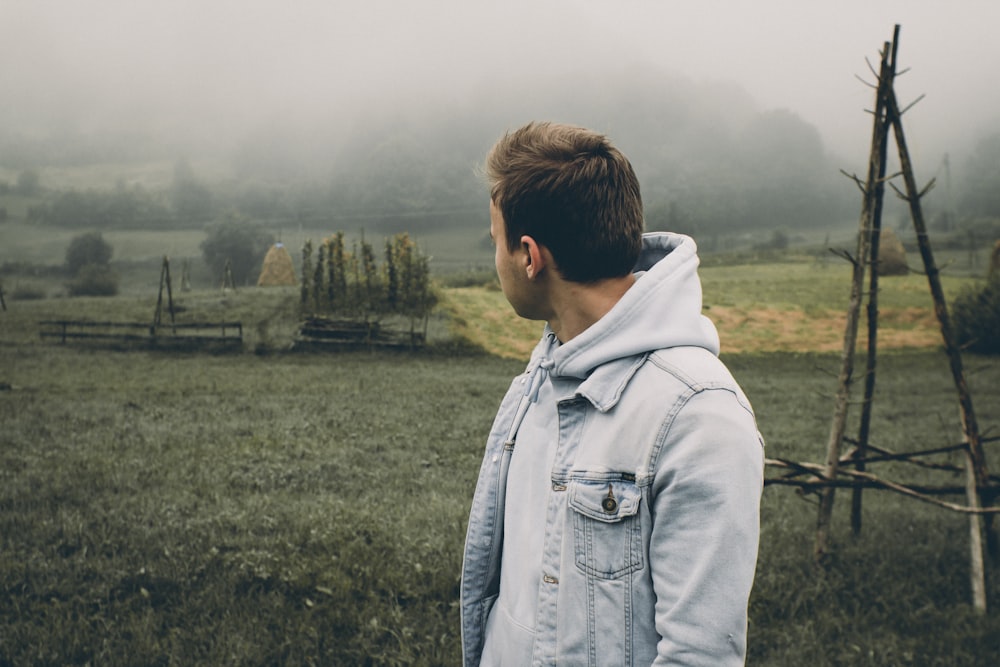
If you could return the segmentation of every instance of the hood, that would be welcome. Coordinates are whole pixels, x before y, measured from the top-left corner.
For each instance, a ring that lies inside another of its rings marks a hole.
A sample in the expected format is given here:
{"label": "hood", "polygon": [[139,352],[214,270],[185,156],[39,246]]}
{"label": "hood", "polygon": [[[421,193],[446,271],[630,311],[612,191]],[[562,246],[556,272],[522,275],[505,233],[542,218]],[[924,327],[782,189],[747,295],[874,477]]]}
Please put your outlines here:
{"label": "hood", "polygon": [[608,362],[660,349],[681,346],[703,347],[718,356],[719,350],[718,333],[710,320],[702,315],[702,292],[697,270],[699,262],[695,241],[686,235],[662,232],[644,234],[642,250],[635,268],[636,281],[608,313],[582,333],[565,344],[556,346],[552,335],[546,335],[536,351],[542,357],[551,357],[551,375],[586,378],[593,369]]}

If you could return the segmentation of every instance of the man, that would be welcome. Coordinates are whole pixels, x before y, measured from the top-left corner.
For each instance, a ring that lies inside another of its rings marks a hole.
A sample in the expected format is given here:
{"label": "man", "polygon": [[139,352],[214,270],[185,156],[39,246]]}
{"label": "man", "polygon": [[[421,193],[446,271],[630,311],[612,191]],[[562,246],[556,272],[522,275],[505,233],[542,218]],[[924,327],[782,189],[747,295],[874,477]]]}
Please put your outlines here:
{"label": "man", "polygon": [[488,441],[470,515],[463,567],[461,605],[465,665],[736,665],[744,663],[748,600],[756,562],[763,467],[762,444],[748,400],[717,356],[720,343],[714,326],[703,316],[695,244],[689,237],[667,233],[644,235],[639,184],[628,160],[603,136],[578,127],[534,122],[502,137],[487,157],[486,174],[491,186],[491,235],[496,247],[496,267],[504,294],[519,316],[548,322],[524,374],[516,378],[501,404]]}

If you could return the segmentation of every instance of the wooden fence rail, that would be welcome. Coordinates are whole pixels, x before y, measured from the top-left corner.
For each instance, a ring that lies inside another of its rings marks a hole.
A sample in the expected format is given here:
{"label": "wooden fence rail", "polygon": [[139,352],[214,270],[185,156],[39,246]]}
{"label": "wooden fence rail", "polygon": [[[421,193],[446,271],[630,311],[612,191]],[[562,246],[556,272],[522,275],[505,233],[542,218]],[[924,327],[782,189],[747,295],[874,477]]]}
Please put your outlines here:
{"label": "wooden fence rail", "polygon": [[193,348],[204,346],[241,347],[243,342],[243,327],[240,321],[176,323],[157,326],[151,323],[74,320],[45,320],[39,322],[41,339],[54,339],[63,344],[73,341],[145,346],[150,347],[170,347]]}
{"label": "wooden fence rail", "polygon": [[423,332],[408,331],[385,327],[376,321],[339,320],[316,317],[309,317],[300,324],[296,345],[297,349],[315,349],[379,347],[388,348],[407,348],[412,349],[424,346],[426,341]]}

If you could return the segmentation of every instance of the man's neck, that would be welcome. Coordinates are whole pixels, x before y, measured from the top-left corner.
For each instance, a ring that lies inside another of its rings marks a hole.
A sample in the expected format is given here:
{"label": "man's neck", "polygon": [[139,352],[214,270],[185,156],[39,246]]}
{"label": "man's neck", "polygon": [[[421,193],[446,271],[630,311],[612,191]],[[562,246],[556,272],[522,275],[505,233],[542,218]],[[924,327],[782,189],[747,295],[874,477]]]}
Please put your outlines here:
{"label": "man's neck", "polygon": [[553,286],[550,303],[553,312],[548,321],[550,327],[560,342],[565,343],[573,339],[599,320],[618,302],[635,281],[633,274],[621,277],[606,279],[596,283],[581,284],[558,279]]}

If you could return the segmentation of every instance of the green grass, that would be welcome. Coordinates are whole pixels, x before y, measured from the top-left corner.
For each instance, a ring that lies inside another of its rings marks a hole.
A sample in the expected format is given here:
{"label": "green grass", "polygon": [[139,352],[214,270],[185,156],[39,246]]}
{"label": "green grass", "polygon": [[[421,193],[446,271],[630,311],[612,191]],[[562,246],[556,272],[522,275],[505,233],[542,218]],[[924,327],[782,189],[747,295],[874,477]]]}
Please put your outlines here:
{"label": "green grass", "polygon": [[[381,664],[454,663],[457,628],[452,621],[465,508],[488,418],[512,364],[485,359],[475,362],[483,371],[468,377],[468,360],[360,356],[210,357],[78,352],[61,348],[21,347],[13,358],[4,350],[4,377],[13,387],[0,397],[2,467],[0,527],[4,545],[0,578],[0,664],[362,664],[366,658]],[[431,411],[426,395],[440,396]]]}
{"label": "green grass", "polygon": [[[842,347],[850,289],[851,272],[845,261],[830,265],[790,261],[779,263],[713,265],[700,269],[706,313],[719,329],[723,351],[839,351]],[[538,337],[542,324],[518,319],[498,289],[489,286],[445,289],[445,307],[451,315],[457,333],[493,353],[514,358],[526,358]],[[926,277],[915,274],[884,279],[879,283],[880,346],[885,349],[939,347],[941,338]],[[944,275],[942,281],[946,297],[951,300],[963,288],[976,281],[968,276]],[[862,342],[865,323],[862,319]]]}
{"label": "green grass", "polygon": [[[969,606],[968,524],[966,517],[885,492],[867,491],[864,496],[863,532],[852,538],[848,525],[850,492],[838,492],[834,518],[834,557],[825,571],[815,572],[809,561],[817,513],[815,497],[802,497],[787,488],[767,487],[763,498],[761,551],[757,579],[751,603],[750,665],[991,665],[1000,660],[1000,577],[993,571],[988,588],[992,609],[987,617],[977,617]],[[839,361],[831,355],[740,355],[727,359],[755,406],[770,456],[802,461],[822,461],[832,413],[832,393]],[[908,352],[883,355],[880,360],[871,442],[898,452],[960,442],[956,394],[942,352]],[[981,428],[997,435],[1000,399],[1000,360],[968,356],[965,361]],[[892,480],[936,484],[962,484],[963,477],[899,464],[880,464],[874,471]],[[857,435],[856,410],[849,421],[848,436]],[[961,465],[962,459],[954,454],[936,460]],[[995,446],[988,456],[997,467]]]}
{"label": "green grass", "polygon": [[[804,310],[819,308],[847,309],[851,282],[851,268],[847,262],[835,259],[828,264],[805,261],[759,264],[713,265],[701,269],[705,303],[711,306],[734,306],[765,305],[775,307],[792,307]],[[884,277],[880,279],[879,307],[904,308],[914,307],[933,308],[927,277],[915,272],[905,276]],[[967,276],[946,274],[940,278],[947,297],[953,297],[961,288],[973,280]]]}
{"label": "green grass", "polygon": [[[453,665],[459,658],[457,591],[464,527],[485,436],[502,392],[524,362],[465,352],[448,339],[443,317],[431,348],[415,355],[387,353],[214,355],[119,352],[39,343],[36,321],[54,317],[149,321],[155,304],[154,288],[112,299],[86,298],[11,302],[0,323],[0,665]],[[967,520],[959,515],[884,492],[866,491],[863,534],[853,539],[848,529],[849,493],[836,496],[832,559],[824,571],[814,571],[811,558],[816,500],[780,486],[764,490],[758,575],[750,606],[749,665],[990,665],[1000,663],[1000,579],[992,567],[987,587],[992,611],[977,617],[969,605]],[[825,456],[839,360],[836,354],[784,352],[723,354],[754,404],[770,457],[817,462]],[[933,348],[889,351],[880,357],[872,442],[902,451],[953,443],[959,439],[957,400],[943,353]],[[249,350],[280,351],[294,332],[295,290],[248,289],[227,293],[207,289],[177,295],[182,319],[243,319]],[[825,307],[841,290],[806,278],[819,268],[791,265],[706,268],[706,295],[733,298],[733,309]],[[1000,358],[965,357],[981,429],[995,436],[1000,426]],[[894,480],[959,485],[962,477],[896,464],[874,470]],[[884,288],[906,304],[908,278]],[[991,444],[986,458],[997,468],[997,447]],[[937,460],[961,464],[955,455]]]}
{"label": "green grass", "polygon": [[[465,520],[485,435],[506,382],[522,364],[484,356],[371,354],[206,356],[108,352],[29,344],[0,345],[1,380],[9,385],[0,398],[0,665],[149,664],[261,665],[292,664],[449,665],[458,661],[457,587]],[[846,529],[847,493],[837,498],[834,558],[825,573],[813,571],[810,555],[816,504],[783,487],[764,491],[762,540],[757,582],[751,602],[750,665],[986,665],[1000,654],[1000,615],[975,616],[968,605],[967,523],[958,515],[884,493],[867,492],[864,532],[853,540]],[[830,355],[736,355],[727,359],[755,404],[770,456],[819,461],[828,426],[836,358]],[[886,354],[881,369],[873,441],[889,448],[954,442],[958,431],[954,394],[940,353]],[[984,426],[996,429],[1000,399],[1000,360],[972,357],[970,380]],[[993,575],[989,588],[992,604],[1000,604],[1000,585]],[[917,480],[955,481],[922,471]]]}

